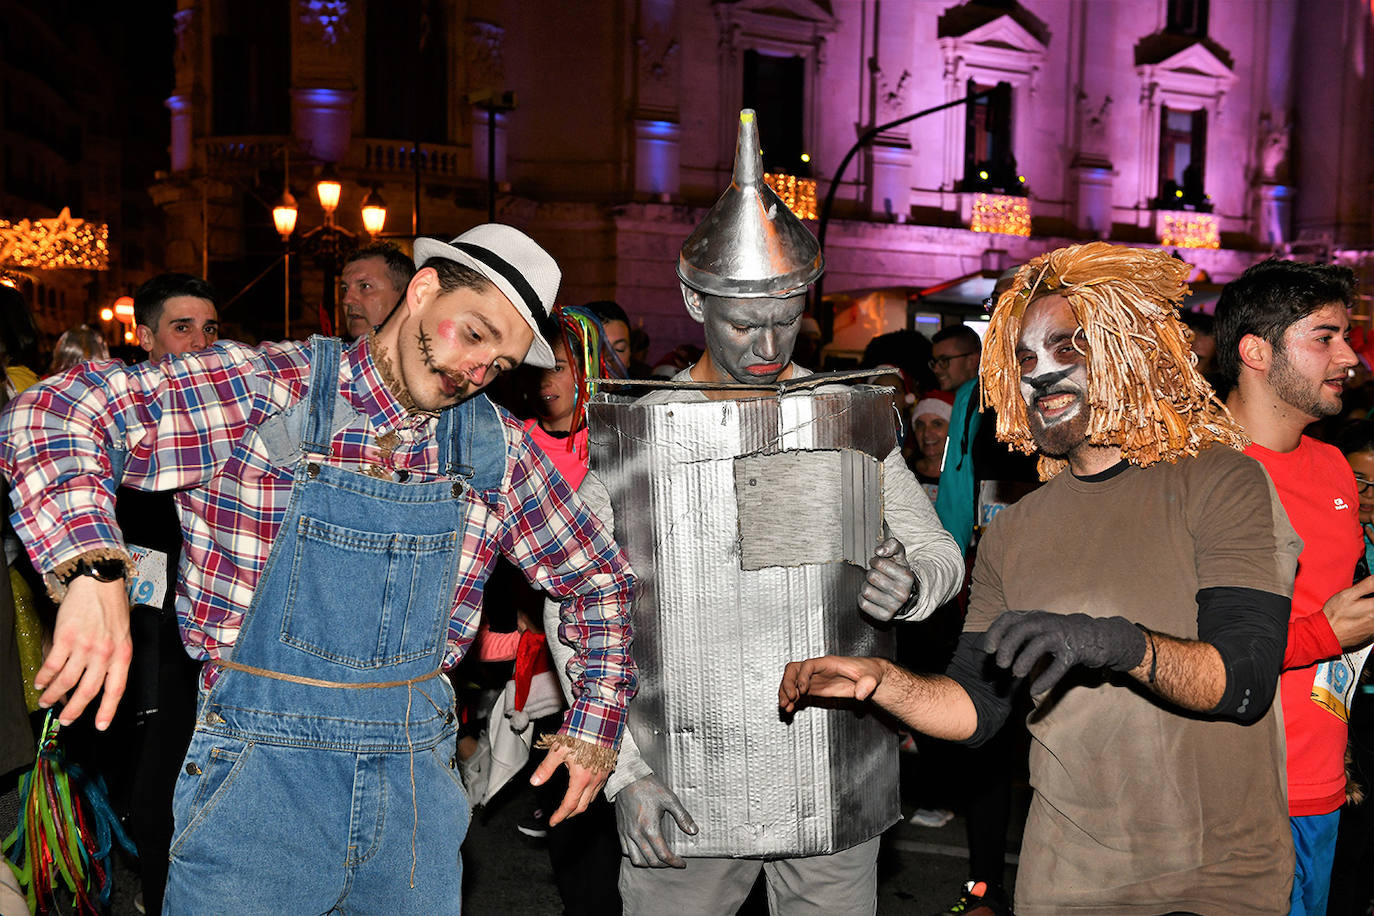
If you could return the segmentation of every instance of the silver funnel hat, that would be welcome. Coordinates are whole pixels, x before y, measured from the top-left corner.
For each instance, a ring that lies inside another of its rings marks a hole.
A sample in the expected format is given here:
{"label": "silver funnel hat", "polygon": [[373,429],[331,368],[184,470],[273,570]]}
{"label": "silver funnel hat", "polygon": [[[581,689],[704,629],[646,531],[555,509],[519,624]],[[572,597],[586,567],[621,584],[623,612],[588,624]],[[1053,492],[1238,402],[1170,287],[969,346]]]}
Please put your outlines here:
{"label": "silver funnel hat", "polygon": [[821,275],[825,263],[817,240],[764,180],[755,111],[746,108],[741,113],[732,183],[681,248],[677,274],[685,285],[699,292],[727,298],[750,298],[782,296],[801,291]]}

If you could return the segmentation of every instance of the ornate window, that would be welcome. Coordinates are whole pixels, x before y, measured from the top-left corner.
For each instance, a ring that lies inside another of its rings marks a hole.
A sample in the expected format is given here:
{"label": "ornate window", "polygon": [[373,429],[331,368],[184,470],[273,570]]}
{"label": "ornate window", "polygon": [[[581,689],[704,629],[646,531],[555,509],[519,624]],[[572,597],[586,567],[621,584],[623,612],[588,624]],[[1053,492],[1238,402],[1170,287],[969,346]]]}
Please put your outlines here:
{"label": "ornate window", "polygon": [[821,0],[716,0],[714,7],[721,35],[721,120],[720,163],[732,163],[738,110],[751,104],[757,108],[764,156],[768,167],[796,175],[804,164],[800,157],[813,149],[817,122],[816,89],[824,65],[827,36],[839,27],[828,3]]}
{"label": "ornate window", "polygon": [[[939,44],[943,56],[946,99],[952,101],[968,94],[973,87],[984,89],[1005,81],[1012,86],[1012,96],[1001,103],[988,99],[965,110],[953,107],[946,114],[946,142],[942,185],[946,190],[973,189],[992,179],[995,170],[1015,176],[1015,153],[1030,143],[1028,118],[1015,118],[1015,110],[1036,93],[1039,74],[1045,63],[1047,33],[1041,23],[1017,5],[988,20],[985,14],[988,8],[974,2],[950,9],[941,18]],[[980,179],[981,172],[988,172],[989,179]]]}
{"label": "ornate window", "polygon": [[1207,129],[1223,115],[1225,96],[1237,80],[1229,64],[1209,47],[1210,43],[1202,39],[1155,63],[1139,63],[1136,68],[1141,80],[1141,110],[1144,121],[1140,134],[1140,176],[1139,199],[1154,208],[1211,209],[1203,186],[1207,168]]}

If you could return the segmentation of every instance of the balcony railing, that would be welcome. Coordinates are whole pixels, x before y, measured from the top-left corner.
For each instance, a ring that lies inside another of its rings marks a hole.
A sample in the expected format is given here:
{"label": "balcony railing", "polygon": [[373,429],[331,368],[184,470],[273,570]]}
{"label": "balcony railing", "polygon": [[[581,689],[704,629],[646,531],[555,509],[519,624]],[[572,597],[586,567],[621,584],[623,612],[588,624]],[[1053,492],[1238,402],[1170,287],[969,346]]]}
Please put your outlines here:
{"label": "balcony railing", "polygon": [[[338,165],[342,168],[373,173],[413,173],[418,162],[420,172],[426,176],[457,180],[467,176],[471,153],[465,148],[451,145],[421,143],[417,154],[413,141],[354,138],[345,159]],[[204,155],[207,168],[212,171],[219,165],[266,166],[275,161],[280,163],[282,150],[289,138],[282,135],[242,135],[204,138],[196,143]],[[309,157],[292,146],[292,159]]]}

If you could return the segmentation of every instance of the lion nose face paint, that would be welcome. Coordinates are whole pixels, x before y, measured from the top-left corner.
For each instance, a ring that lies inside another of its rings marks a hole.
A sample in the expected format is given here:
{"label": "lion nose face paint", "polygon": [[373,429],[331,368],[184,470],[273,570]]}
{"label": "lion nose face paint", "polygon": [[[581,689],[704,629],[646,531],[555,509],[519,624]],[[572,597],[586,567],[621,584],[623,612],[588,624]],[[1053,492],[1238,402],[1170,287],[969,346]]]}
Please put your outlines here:
{"label": "lion nose face paint", "polygon": [[1053,457],[1061,457],[1086,438],[1088,410],[1087,399],[1087,362],[1082,331],[1067,301],[1058,295],[1038,299],[1026,309],[1016,347],[1016,357],[1021,374],[1020,389],[1027,408],[1028,425],[1040,451]]}

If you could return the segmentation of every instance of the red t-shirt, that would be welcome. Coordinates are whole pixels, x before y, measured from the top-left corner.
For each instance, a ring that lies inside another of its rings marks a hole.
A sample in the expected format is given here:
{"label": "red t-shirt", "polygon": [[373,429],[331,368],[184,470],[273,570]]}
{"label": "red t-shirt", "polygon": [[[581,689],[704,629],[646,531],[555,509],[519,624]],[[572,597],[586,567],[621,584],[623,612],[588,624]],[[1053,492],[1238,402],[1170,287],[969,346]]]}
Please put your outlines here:
{"label": "red t-shirt", "polygon": [[1318,662],[1341,655],[1342,649],[1321,608],[1332,595],[1352,585],[1356,563],[1363,554],[1363,537],[1357,514],[1358,498],[1351,468],[1336,448],[1304,436],[1296,450],[1282,454],[1253,444],[1244,452],[1259,461],[1267,470],[1292,525],[1304,542],[1296,576],[1280,692],[1287,743],[1289,807],[1291,816],[1323,815],[1337,810],[1345,801],[1344,754],[1347,742],[1347,723],[1311,698]]}
{"label": "red t-shirt", "polygon": [[589,459],[588,446],[588,431],[585,426],[570,436],[566,435],[558,436],[546,432],[538,423],[537,418],[525,421],[525,429],[535,443],[548,457],[573,490],[577,489],[587,472]]}

